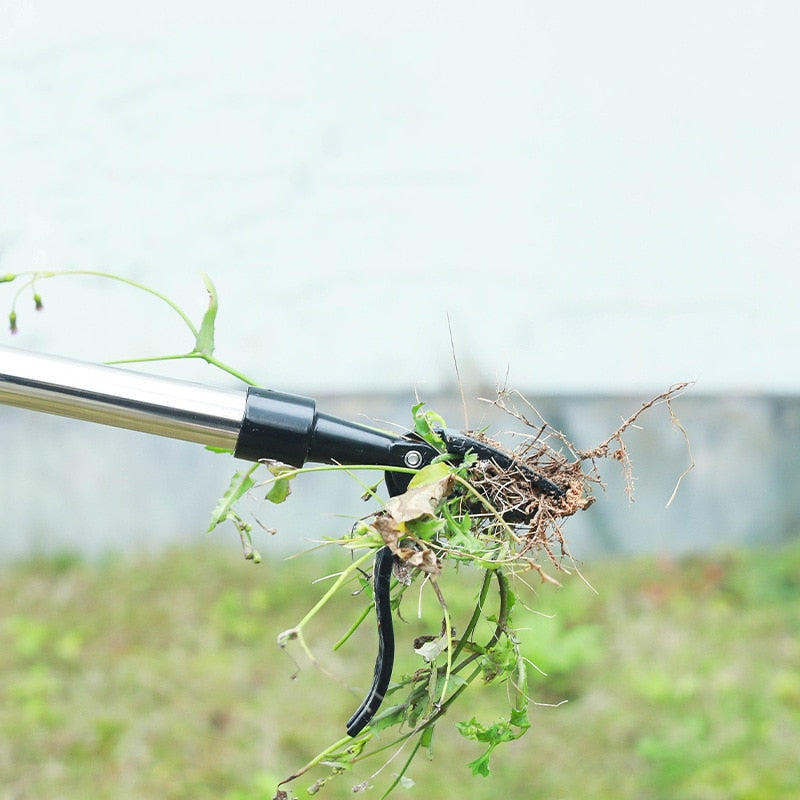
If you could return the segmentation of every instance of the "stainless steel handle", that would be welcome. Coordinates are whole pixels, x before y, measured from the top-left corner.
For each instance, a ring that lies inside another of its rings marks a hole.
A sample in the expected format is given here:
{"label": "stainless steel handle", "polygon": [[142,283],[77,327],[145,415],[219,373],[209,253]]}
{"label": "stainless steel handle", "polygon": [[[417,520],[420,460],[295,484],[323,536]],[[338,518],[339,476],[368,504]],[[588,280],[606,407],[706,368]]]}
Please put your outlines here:
{"label": "stainless steel handle", "polygon": [[94,365],[68,359],[25,352],[14,348],[0,347],[0,404],[9,405],[213,446],[234,449],[245,414],[246,396],[244,392],[215,389],[194,383],[146,375],[113,367]]}

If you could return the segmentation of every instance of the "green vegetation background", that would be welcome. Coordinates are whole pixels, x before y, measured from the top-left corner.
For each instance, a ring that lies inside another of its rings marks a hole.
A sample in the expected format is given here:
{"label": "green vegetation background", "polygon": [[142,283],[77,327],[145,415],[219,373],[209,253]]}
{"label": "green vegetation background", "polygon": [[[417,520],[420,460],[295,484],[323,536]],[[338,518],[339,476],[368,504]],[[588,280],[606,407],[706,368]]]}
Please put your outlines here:
{"label": "green vegetation background", "polygon": [[[224,547],[210,546],[152,557],[89,563],[66,557],[15,564],[0,570],[0,800],[36,798],[133,798],[253,800],[273,797],[275,783],[343,733],[343,726],[370,680],[375,646],[370,624],[342,651],[330,651],[367,599],[346,596],[324,612],[311,641],[324,672],[296,652],[282,652],[275,644],[277,634],[295,624],[325,588],[313,579],[341,568],[345,552],[251,565]],[[573,575],[560,590],[546,585],[517,591],[532,611],[518,618],[525,654],[549,676],[531,675],[531,696],[545,705],[531,709],[532,729],[520,741],[494,751],[491,778],[472,777],[465,764],[481,752],[478,746],[459,737],[454,723],[475,716],[489,724],[506,711],[505,697],[492,686],[482,687],[436,730],[434,760],[419,759],[409,772],[416,785],[397,789],[397,798],[676,798],[764,800],[795,797],[800,781],[800,545],[780,549],[671,560],[645,559],[587,564],[583,570],[598,594]],[[428,603],[421,622],[409,605],[398,628],[399,669],[415,669],[411,640],[421,632],[438,632],[437,611]],[[467,572],[447,577],[443,588],[452,611],[468,613],[476,585]],[[374,760],[362,774],[342,775],[324,789],[322,797],[353,797],[351,788],[381,765]],[[375,777],[365,797],[379,797],[393,769],[391,764]],[[316,775],[291,785],[300,798]]]}

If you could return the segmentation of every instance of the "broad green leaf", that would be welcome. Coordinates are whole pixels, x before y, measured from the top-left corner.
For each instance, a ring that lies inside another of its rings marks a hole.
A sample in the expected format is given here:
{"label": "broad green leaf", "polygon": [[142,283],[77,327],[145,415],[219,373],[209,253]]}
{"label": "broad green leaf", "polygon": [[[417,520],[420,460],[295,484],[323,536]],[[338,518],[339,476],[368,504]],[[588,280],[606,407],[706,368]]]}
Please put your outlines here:
{"label": "broad green leaf", "polygon": [[266,495],[266,499],[272,503],[279,504],[285,501],[291,492],[290,479],[288,478],[278,478],[273,484]]}
{"label": "broad green leaf", "polygon": [[402,703],[382,710],[370,723],[370,731],[378,732],[403,723],[405,713],[405,707]]}
{"label": "broad green leaf", "polygon": [[450,476],[452,470],[446,462],[436,462],[428,465],[419,470],[412,478],[408,485],[409,489],[444,479]]}
{"label": "broad green leaf", "polygon": [[445,527],[444,522],[436,516],[428,519],[422,518],[410,521],[406,525],[406,529],[419,539],[426,541],[431,541],[443,531]]}
{"label": "broad green leaf", "polygon": [[290,481],[295,477],[296,472],[293,468],[280,464],[270,464],[268,467],[270,473],[276,478],[267,494],[266,499],[271,502],[277,504],[284,502],[291,493],[291,488]]}

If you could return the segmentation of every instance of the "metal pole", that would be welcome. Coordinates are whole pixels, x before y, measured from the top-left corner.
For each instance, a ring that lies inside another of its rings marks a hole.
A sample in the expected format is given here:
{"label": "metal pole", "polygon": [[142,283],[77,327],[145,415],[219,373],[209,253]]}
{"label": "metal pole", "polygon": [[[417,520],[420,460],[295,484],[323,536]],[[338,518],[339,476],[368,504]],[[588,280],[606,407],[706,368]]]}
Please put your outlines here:
{"label": "metal pole", "polygon": [[95,365],[57,357],[29,353],[12,348],[0,347],[0,404],[8,405],[234,450],[245,413],[246,393],[216,389],[193,383],[146,375],[113,367]]}

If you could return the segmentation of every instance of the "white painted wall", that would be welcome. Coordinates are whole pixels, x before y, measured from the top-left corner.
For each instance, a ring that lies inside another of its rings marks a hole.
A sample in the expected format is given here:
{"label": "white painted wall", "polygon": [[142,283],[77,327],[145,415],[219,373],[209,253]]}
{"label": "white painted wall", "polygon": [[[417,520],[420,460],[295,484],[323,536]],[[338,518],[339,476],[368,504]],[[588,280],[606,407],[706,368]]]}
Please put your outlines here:
{"label": "white painted wall", "polygon": [[[543,392],[660,391],[677,379],[697,379],[697,392],[800,391],[797,363],[800,232],[800,112],[794,99],[800,66],[798,3],[680,2],[407,2],[399,5],[362,2],[132,2],[0,0],[0,274],[34,269],[105,268],[154,284],[199,313],[204,305],[200,271],[211,273],[223,297],[218,352],[269,384],[300,393],[435,390],[454,384],[445,314],[450,313],[462,371],[469,380],[491,384],[509,370],[511,384]],[[156,305],[115,288],[86,282],[43,285],[44,316],[20,306],[19,346],[94,360],[186,349],[191,343]],[[0,308],[7,308],[14,286],[0,285]]]}

